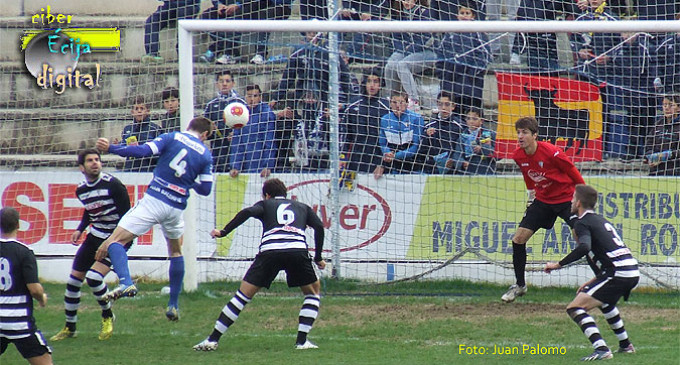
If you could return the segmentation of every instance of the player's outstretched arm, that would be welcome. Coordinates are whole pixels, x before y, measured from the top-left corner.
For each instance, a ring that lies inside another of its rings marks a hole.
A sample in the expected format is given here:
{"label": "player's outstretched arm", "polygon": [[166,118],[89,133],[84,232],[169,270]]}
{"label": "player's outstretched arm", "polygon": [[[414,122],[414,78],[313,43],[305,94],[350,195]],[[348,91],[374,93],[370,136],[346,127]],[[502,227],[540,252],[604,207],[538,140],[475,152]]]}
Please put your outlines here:
{"label": "player's outstretched arm", "polygon": [[96,143],[96,148],[101,151],[104,152],[108,152],[110,144],[108,139],[106,138],[98,138],[97,142]]}
{"label": "player's outstretched arm", "polygon": [[326,264],[322,257],[323,250],[324,238],[325,233],[323,223],[310,207],[306,207],[309,210],[308,215],[307,226],[311,227],[314,231],[315,249],[314,261],[320,269],[324,269]]}
{"label": "player's outstretched arm", "polygon": [[147,143],[142,145],[108,145],[108,152],[124,157],[149,157],[154,154],[152,149]]}
{"label": "player's outstretched arm", "polygon": [[232,231],[242,224],[249,218],[256,215],[257,212],[261,207],[257,205],[241,210],[229,223],[228,222],[222,230],[213,229],[211,232],[211,236],[214,238],[219,238],[224,237]]}

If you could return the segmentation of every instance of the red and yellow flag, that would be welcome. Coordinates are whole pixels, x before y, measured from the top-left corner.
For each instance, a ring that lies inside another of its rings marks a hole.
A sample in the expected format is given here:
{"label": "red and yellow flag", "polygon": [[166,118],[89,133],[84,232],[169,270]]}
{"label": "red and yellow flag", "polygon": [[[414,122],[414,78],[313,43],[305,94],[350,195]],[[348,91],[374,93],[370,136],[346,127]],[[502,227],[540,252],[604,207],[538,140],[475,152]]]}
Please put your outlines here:
{"label": "red and yellow flag", "polygon": [[513,73],[497,73],[498,93],[498,120],[496,150],[496,158],[510,158],[512,153],[517,147],[517,134],[513,124],[519,117],[533,116],[539,121],[539,140],[547,140],[561,148],[576,162],[602,160],[602,137],[603,125],[602,102],[598,86],[585,82],[566,78]]}

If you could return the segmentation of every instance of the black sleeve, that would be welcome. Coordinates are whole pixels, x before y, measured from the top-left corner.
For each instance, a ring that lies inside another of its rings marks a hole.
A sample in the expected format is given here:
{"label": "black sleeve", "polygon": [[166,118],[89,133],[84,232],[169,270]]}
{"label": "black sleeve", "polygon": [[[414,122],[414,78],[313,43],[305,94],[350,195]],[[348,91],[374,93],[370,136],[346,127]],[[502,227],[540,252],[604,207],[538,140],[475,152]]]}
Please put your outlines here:
{"label": "black sleeve", "polygon": [[263,210],[263,206],[259,203],[258,203],[248,208],[244,209],[237,213],[231,221],[225,225],[225,227],[219,232],[223,238],[225,236],[242,224],[251,217],[256,217],[261,216]]}
{"label": "black sleeve", "polygon": [[37,262],[35,257],[33,253],[30,249],[26,249],[26,252],[22,256],[22,260],[21,269],[25,284],[39,283]]}
{"label": "black sleeve", "polygon": [[90,219],[89,215],[86,210],[83,210],[83,215],[81,219],[81,221],[78,227],[77,226],[77,231],[82,232],[87,228],[90,223]]}
{"label": "black sleeve", "polygon": [[577,238],[577,245],[573,251],[559,261],[560,266],[564,267],[569,264],[578,260],[586,255],[591,249],[592,245],[592,241],[589,229],[582,224],[577,222],[574,228]]}
{"label": "black sleeve", "polygon": [[131,205],[129,196],[126,188],[124,184],[120,180],[116,179],[111,189],[111,195],[114,201],[114,203],[121,217],[130,210]]}
{"label": "black sleeve", "polygon": [[307,206],[308,213],[307,226],[311,227],[314,231],[315,249],[314,261],[318,262],[323,260],[322,256],[324,239],[324,233],[325,235],[323,224],[317,215],[311,208],[312,207]]}

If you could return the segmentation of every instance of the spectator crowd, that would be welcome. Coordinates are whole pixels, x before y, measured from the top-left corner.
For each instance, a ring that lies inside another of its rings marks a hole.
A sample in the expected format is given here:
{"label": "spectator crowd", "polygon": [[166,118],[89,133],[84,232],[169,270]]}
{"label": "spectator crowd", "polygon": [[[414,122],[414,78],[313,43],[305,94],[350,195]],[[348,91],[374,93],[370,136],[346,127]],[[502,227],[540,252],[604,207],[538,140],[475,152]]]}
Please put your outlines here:
{"label": "spectator crowd", "polygon": [[[516,71],[522,62],[521,72],[534,75],[563,76],[599,85],[603,103],[603,158],[647,162],[652,175],[680,175],[680,49],[677,33],[575,33],[568,35],[573,59],[558,59],[558,35],[551,33],[488,34],[479,32],[459,33],[409,33],[396,31],[385,36],[360,32],[341,35],[341,56],[338,63],[339,105],[329,105],[329,53],[326,34],[310,32],[302,34],[302,42],[285,59],[268,55],[269,33],[256,34],[255,53],[243,58],[256,65],[285,60],[286,64],[276,89],[266,90],[259,84],[237,85],[229,67],[220,68],[215,76],[217,96],[206,104],[204,115],[218,126],[211,142],[215,171],[237,176],[240,172],[257,173],[266,178],[271,172],[322,171],[329,168],[330,108],[338,108],[342,167],[358,173],[371,173],[377,179],[386,174],[418,173],[439,174],[494,174],[496,170],[495,146],[496,136],[492,122],[484,119],[483,88],[490,63]],[[328,15],[325,0],[300,0],[300,18],[306,20],[335,18],[346,21],[400,20],[407,21],[477,21],[505,19],[520,21],[551,20],[590,21],[616,21],[625,18],[673,20],[680,11],[680,0],[657,0],[654,5],[596,0],[393,0],[345,0],[337,14]],[[286,19],[291,15],[292,0],[267,0],[251,1],[213,0],[211,8],[199,13],[200,1],[166,1],[146,20],[144,63],[165,62],[159,55],[159,31],[179,19],[198,17],[204,19]],[[141,99],[134,101],[132,109],[133,122],[124,129],[120,143],[143,143],[165,132],[179,130],[179,92],[171,86],[162,92],[162,104],[167,113],[157,125],[149,120],[149,105]],[[242,33],[211,32],[209,46],[197,61],[225,65],[240,62]],[[230,131],[222,119],[222,109],[235,100],[248,106],[251,117],[248,126]],[[439,80],[436,106],[425,105],[422,85],[418,84],[424,72]],[[151,171],[154,161],[129,160],[124,167],[129,171]],[[349,69],[352,62],[372,63],[358,79]],[[236,91],[243,87],[244,97]],[[506,17],[500,17],[504,5]]]}

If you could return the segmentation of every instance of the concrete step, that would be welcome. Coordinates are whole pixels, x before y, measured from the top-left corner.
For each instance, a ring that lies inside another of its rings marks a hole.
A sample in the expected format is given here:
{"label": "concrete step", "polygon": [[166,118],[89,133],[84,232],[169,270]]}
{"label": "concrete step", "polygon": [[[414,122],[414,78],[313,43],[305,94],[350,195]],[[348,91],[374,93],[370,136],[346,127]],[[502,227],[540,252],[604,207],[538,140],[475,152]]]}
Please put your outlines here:
{"label": "concrete step", "polygon": [[[66,107],[80,105],[85,108],[95,108],[128,107],[131,99],[139,95],[144,95],[148,100],[160,103],[161,91],[168,86],[178,86],[178,70],[176,62],[168,62],[158,65],[147,65],[132,61],[118,61],[110,63],[100,63],[100,86],[91,90],[86,88],[74,88],[65,90],[61,95],[56,95],[54,89],[43,89],[38,86],[34,77],[27,72],[24,64],[6,61],[0,63],[0,108]],[[234,76],[237,91],[244,96],[246,84],[258,84],[265,93],[276,88],[285,67],[285,63],[259,66],[243,63],[227,66],[210,64],[194,63],[195,105],[204,105],[215,96],[215,73],[224,69],[230,69]],[[497,104],[497,91],[494,71],[490,68],[485,79],[484,98],[486,108],[495,108]],[[437,79],[431,76],[420,78],[421,84],[428,90],[432,91],[429,99],[436,98]],[[378,65],[369,63],[353,63],[350,68],[359,80],[364,71]],[[81,62],[78,67],[81,72],[94,74],[96,70],[96,62]]]}
{"label": "concrete step", "polygon": [[[0,109],[0,154],[24,154],[73,151],[87,147],[93,146],[98,137],[116,138],[120,139],[123,128],[132,121],[130,108],[107,108],[103,109],[91,108],[32,108],[26,109],[12,108]],[[159,121],[165,112],[160,109],[153,109],[151,115],[152,121]],[[199,115],[204,111],[196,109],[194,114]]]}
{"label": "concrete step", "polygon": [[[177,63],[167,63],[160,65],[143,65],[138,62],[119,62],[100,64],[101,69],[100,86],[91,90],[87,88],[73,88],[65,90],[61,95],[55,94],[55,89],[43,89],[38,86],[34,77],[27,72],[24,65],[11,62],[0,62],[0,108],[27,108],[80,106],[87,108],[129,107],[131,99],[142,94],[147,100],[160,103],[162,90],[168,86],[179,86]],[[285,64],[257,66],[244,63],[229,66],[194,63],[195,105],[203,105],[216,96],[215,81],[215,72],[227,68],[233,72],[238,91],[245,95],[245,86],[254,83],[259,84],[263,90],[269,90],[276,87]],[[96,63],[84,62],[77,67],[81,72],[94,74],[96,70]]]}

